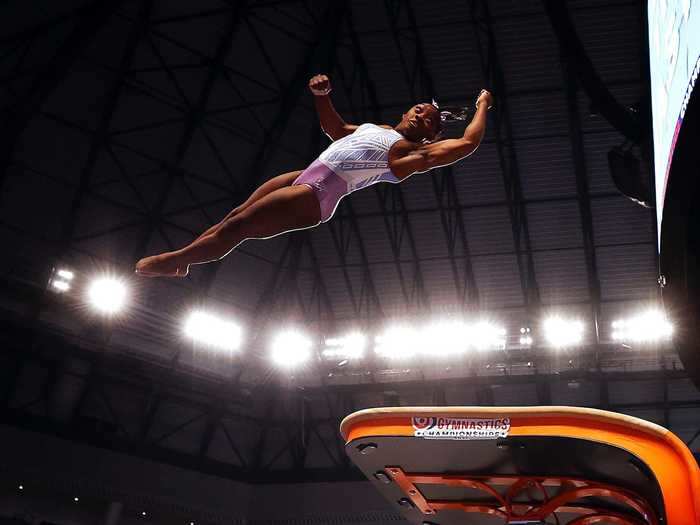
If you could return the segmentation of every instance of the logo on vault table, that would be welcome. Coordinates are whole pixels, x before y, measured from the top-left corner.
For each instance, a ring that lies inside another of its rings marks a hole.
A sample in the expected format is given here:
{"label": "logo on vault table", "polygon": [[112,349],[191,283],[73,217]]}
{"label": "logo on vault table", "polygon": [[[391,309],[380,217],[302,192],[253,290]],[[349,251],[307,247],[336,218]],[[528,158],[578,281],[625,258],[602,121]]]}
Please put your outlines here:
{"label": "logo on vault table", "polygon": [[432,429],[435,426],[437,418],[433,417],[412,417],[412,423],[415,431],[424,431]]}
{"label": "logo on vault table", "polygon": [[413,417],[412,422],[414,430],[414,436],[429,439],[473,440],[502,438],[508,436],[511,421],[509,417],[483,419],[467,418],[435,417]]}

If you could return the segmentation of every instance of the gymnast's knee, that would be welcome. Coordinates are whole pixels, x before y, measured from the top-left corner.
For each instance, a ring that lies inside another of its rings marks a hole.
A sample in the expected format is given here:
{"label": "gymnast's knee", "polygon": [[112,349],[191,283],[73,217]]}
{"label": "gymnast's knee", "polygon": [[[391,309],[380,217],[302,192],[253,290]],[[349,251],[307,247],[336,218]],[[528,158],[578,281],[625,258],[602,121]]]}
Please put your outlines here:
{"label": "gymnast's knee", "polygon": [[213,234],[214,238],[222,242],[225,242],[230,240],[238,235],[245,222],[245,216],[238,212],[237,214],[225,219]]}
{"label": "gymnast's knee", "polygon": [[260,221],[254,221],[247,210],[243,210],[222,222],[222,226],[215,233],[222,242],[239,242],[245,239],[259,238],[265,233],[258,230],[265,225],[257,223]]}

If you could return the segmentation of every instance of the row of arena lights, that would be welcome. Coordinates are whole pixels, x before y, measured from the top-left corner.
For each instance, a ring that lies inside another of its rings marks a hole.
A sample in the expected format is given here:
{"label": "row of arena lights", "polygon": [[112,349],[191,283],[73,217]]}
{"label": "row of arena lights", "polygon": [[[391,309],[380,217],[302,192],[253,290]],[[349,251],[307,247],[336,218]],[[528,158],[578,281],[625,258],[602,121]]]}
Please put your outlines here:
{"label": "row of arena lights", "polygon": [[[380,334],[375,336],[373,350],[377,357],[389,359],[408,359],[414,357],[432,358],[447,357],[473,352],[506,349],[507,335],[506,330],[490,321],[482,320],[472,322],[456,319],[432,322],[420,325],[406,323],[390,325]],[[188,315],[184,324],[185,337],[201,344],[233,353],[241,348],[244,338],[242,329],[237,323],[207,311],[195,310]],[[672,336],[673,327],[664,314],[657,310],[648,310],[627,319],[612,322],[612,339],[618,342],[651,343],[667,340]],[[269,342],[269,356],[274,363],[283,367],[292,367],[310,360],[314,353],[314,340],[302,331],[290,328],[279,331]],[[87,301],[98,312],[110,316],[119,314],[128,304],[128,288],[125,280],[107,276],[93,278],[87,287]],[[544,344],[557,348],[575,347],[584,341],[585,325],[581,320],[552,315],[542,322],[542,336]],[[359,360],[365,356],[370,345],[369,337],[357,331],[343,336],[325,339],[321,357],[330,360]],[[58,269],[53,272],[50,285],[55,292],[64,293],[72,289],[75,273],[67,269]],[[521,347],[528,348],[534,344],[531,327],[521,327],[519,341]]]}

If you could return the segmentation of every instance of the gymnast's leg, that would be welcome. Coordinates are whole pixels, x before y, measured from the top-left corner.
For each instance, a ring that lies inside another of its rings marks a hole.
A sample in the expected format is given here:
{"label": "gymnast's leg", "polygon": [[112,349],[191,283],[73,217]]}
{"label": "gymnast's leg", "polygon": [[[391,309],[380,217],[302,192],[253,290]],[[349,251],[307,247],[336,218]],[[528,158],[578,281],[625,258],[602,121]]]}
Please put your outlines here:
{"label": "gymnast's leg", "polygon": [[174,276],[187,271],[189,264],[200,264],[221,259],[246,239],[272,237],[285,232],[317,226],[321,220],[321,211],[318,199],[313,189],[305,184],[279,188],[265,195],[220,223],[219,227],[207,235],[202,236],[183,249],[142,259],[137,263],[136,272],[149,276]]}
{"label": "gymnast's leg", "polygon": [[278,189],[291,186],[294,181],[301,174],[303,170],[299,170],[282,174],[267,181],[257,188],[245,202],[235,208],[223,219],[218,223],[212,226],[196,238],[195,241],[213,233],[226,221],[245,209],[264,196]]}

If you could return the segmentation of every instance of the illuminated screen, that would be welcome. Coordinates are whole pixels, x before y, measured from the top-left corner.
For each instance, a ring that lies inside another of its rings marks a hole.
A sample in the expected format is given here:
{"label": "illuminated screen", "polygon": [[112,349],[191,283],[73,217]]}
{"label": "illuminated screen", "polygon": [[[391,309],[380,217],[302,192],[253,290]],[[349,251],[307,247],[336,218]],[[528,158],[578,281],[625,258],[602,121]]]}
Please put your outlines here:
{"label": "illuminated screen", "polygon": [[657,220],[660,246],[660,237],[664,198],[675,142],[682,123],[686,107],[696,81],[700,64],[700,0],[648,0],[648,9],[649,41],[654,153],[654,162]]}

